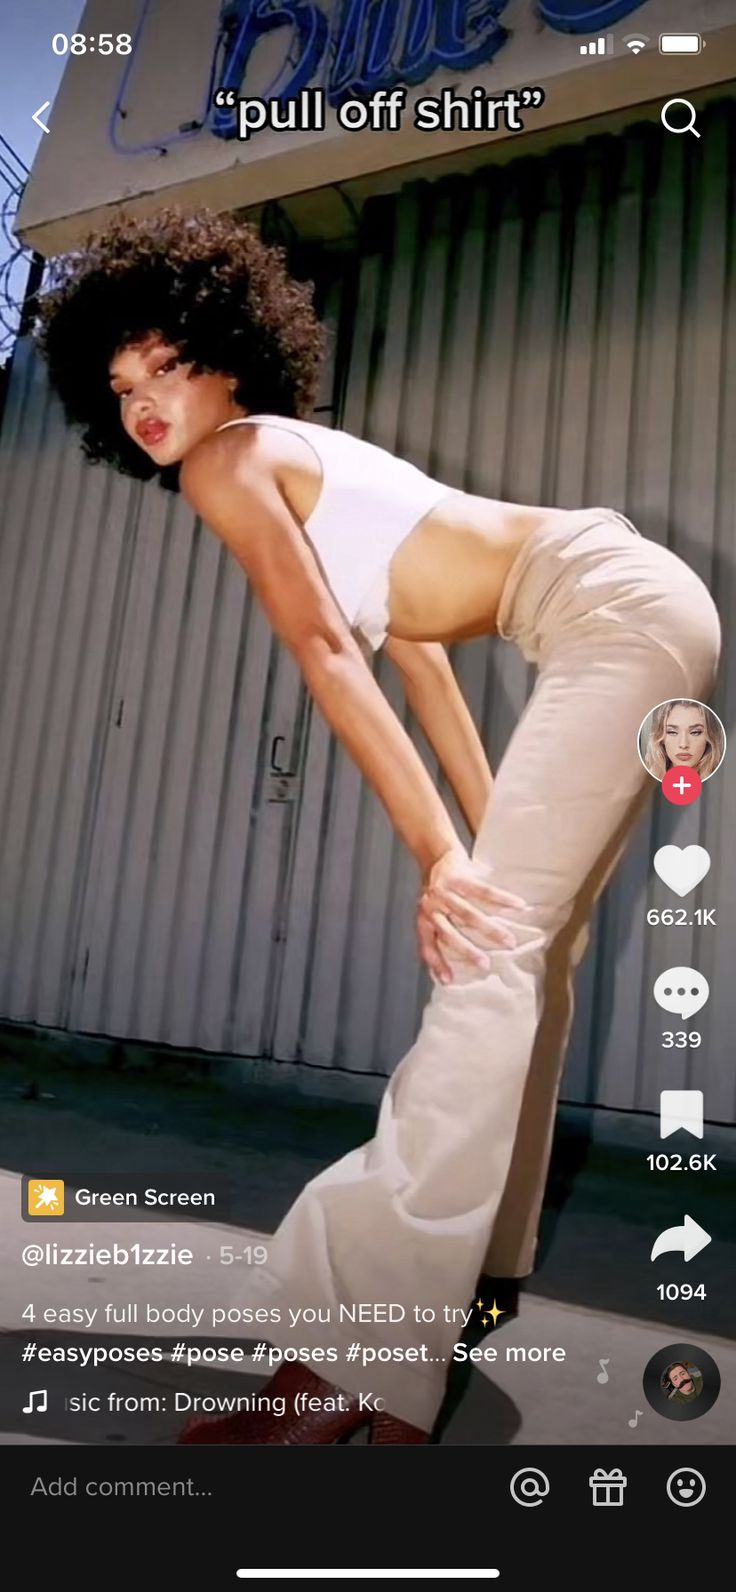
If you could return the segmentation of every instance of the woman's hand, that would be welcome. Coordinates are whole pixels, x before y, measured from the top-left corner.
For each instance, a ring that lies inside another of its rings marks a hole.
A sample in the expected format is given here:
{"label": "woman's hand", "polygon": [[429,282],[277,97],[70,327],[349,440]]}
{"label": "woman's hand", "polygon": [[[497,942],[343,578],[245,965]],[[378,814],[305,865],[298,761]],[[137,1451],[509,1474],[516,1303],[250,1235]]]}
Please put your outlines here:
{"label": "woman's hand", "polygon": [[442,983],[452,983],[453,973],[448,955],[487,973],[490,963],[482,948],[474,944],[463,931],[473,931],[485,946],[511,948],[517,943],[512,928],[506,923],[492,920],[488,912],[495,907],[525,908],[526,904],[520,897],[495,887],[492,882],[492,870],[486,865],[473,860],[461,846],[445,852],[433,865],[425,879],[417,910],[417,931],[420,953],[431,973]]}

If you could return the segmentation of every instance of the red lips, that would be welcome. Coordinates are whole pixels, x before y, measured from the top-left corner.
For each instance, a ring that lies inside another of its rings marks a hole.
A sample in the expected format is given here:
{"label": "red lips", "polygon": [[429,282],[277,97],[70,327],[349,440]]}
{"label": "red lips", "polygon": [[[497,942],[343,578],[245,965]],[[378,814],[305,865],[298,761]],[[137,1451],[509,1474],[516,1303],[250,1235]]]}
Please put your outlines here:
{"label": "red lips", "polygon": [[151,419],[139,423],[135,428],[137,436],[146,444],[156,444],[162,440],[169,428],[168,424],[158,419]]}

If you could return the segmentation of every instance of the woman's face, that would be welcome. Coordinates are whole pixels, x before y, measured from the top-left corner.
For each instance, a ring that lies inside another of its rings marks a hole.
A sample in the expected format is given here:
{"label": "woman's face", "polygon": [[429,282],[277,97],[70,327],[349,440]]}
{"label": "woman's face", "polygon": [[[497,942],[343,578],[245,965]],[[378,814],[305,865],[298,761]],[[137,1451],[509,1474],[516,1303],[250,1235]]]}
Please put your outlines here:
{"label": "woman's face", "polygon": [[664,747],[668,760],[675,766],[683,766],[696,767],[706,750],[707,743],[706,728],[703,712],[696,704],[690,705],[678,704],[670,710],[665,722]]}
{"label": "woman's face", "polygon": [[245,412],[233,399],[234,380],[221,374],[189,375],[191,364],[181,363],[176,348],[156,334],[151,334],[144,342],[127,345],[117,351],[110,363],[110,383],[112,392],[119,400],[122,425],[131,438],[160,468],[180,462],[196,444],[223,422]]}

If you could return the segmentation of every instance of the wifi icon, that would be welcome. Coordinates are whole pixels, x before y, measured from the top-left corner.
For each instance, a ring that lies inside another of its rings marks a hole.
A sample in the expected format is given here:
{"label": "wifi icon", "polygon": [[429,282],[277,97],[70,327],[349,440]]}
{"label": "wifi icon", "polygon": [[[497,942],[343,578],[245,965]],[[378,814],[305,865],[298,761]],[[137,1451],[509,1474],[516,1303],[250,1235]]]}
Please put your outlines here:
{"label": "wifi icon", "polygon": [[640,35],[626,37],[623,41],[628,49],[637,55],[643,51],[650,42],[649,38]]}

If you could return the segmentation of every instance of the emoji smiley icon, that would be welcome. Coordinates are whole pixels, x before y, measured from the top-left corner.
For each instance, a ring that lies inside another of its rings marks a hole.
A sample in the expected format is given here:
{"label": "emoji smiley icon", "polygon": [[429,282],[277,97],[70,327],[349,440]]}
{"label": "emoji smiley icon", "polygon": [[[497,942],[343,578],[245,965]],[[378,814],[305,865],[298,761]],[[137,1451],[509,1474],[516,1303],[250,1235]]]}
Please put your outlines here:
{"label": "emoji smiley icon", "polygon": [[690,1467],[683,1467],[670,1474],[666,1486],[668,1496],[673,1503],[681,1507],[691,1507],[702,1501],[706,1491],[706,1485],[705,1480],[701,1473]]}

